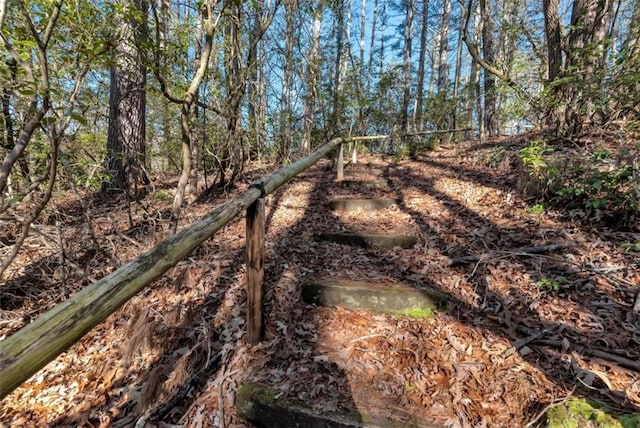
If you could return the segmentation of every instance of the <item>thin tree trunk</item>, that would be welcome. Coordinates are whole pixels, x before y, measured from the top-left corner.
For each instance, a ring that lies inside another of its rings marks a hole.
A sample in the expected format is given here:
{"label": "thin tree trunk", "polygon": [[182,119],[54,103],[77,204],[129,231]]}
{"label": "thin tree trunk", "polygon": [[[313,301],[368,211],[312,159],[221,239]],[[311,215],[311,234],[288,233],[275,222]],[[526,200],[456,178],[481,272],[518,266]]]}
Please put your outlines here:
{"label": "thin tree trunk", "polygon": [[297,10],[297,2],[288,0],[285,4],[285,18],[286,24],[284,37],[285,41],[285,54],[283,60],[282,92],[280,101],[279,124],[279,138],[278,161],[283,163],[289,156],[292,142],[291,127],[290,121],[292,113],[291,102],[291,95],[294,39],[296,32],[294,27]]}
{"label": "thin tree trunk", "polygon": [[[496,105],[495,80],[495,76],[485,69],[483,73],[484,77],[484,114],[485,128],[489,137],[498,135],[498,127]],[[495,60],[493,44],[493,26],[489,0],[479,0],[483,23],[482,32],[482,45],[483,57],[486,62],[490,64],[494,64]]]}
{"label": "thin tree trunk", "polygon": [[341,81],[342,75],[341,71],[343,60],[343,38],[345,29],[344,26],[344,0],[337,0],[336,5],[337,32],[336,33],[336,54],[334,75],[333,82],[333,107],[331,125],[332,133],[339,133],[341,128],[342,104],[340,91],[342,87]]}
{"label": "thin tree trunk", "polygon": [[368,96],[371,94],[371,85],[373,78],[373,70],[375,51],[375,46],[376,28],[378,16],[378,0],[374,0],[374,5],[372,21],[371,30],[371,35],[369,51],[368,70],[368,75],[367,88],[366,92]]}
{"label": "thin tree trunk", "polygon": [[[254,141],[255,146],[248,152],[260,153],[262,146],[262,140],[263,132],[261,118],[261,101],[262,95],[259,68],[257,57],[260,47],[249,53],[248,63],[253,64],[248,71],[248,117],[249,129]],[[255,14],[252,31],[252,39],[257,41],[260,37],[261,31],[261,17],[264,6],[264,0],[256,1]]]}
{"label": "thin tree trunk", "polygon": [[[403,99],[401,109],[400,128],[404,135],[408,134],[409,130],[409,123],[408,119],[410,98],[411,76],[411,61],[413,34],[413,24],[415,4],[413,0],[405,0],[406,12],[404,27],[403,67]],[[415,156],[415,149],[412,144],[411,154]]]}
{"label": "thin tree trunk", "polygon": [[[387,27],[386,5],[386,1],[383,1],[382,5],[381,16],[381,27],[380,46],[378,58],[378,62],[379,74],[378,72],[379,80],[383,75],[384,68],[385,46],[385,35]],[[379,105],[378,107],[379,111],[383,111],[384,101],[387,95],[384,91],[383,93],[379,94]],[[386,92],[386,85],[385,87],[384,87]]]}
{"label": "thin tree trunk", "polygon": [[[220,185],[225,186],[233,182],[244,166],[243,151],[243,144],[239,120],[244,88],[245,70],[241,70],[241,24],[243,8],[241,2],[233,5],[227,28],[227,36],[225,46],[225,74],[227,83],[227,108],[225,114],[227,122],[227,136],[222,155],[220,173]],[[227,181],[226,175],[227,169],[231,169],[231,175]]]}
{"label": "thin tree trunk", "polygon": [[[475,96],[473,97],[476,101],[476,108],[479,133],[479,138],[482,143],[486,137],[483,103],[483,96],[480,83],[480,71],[481,67],[478,59],[474,57],[472,68],[473,75],[472,79],[475,92]],[[475,15],[474,26],[476,34],[475,36],[475,40],[480,40],[483,32],[483,21],[481,18],[481,13],[480,4],[478,4]],[[475,45],[476,53],[479,47]]]}
{"label": "thin tree trunk", "polygon": [[[13,94],[13,85],[17,83],[17,61],[12,58],[6,59],[6,64],[9,68],[11,78],[8,84],[3,85],[1,99],[2,97],[2,111],[4,123],[4,139],[1,145],[5,150],[5,153],[9,153],[15,146],[15,133],[11,101]],[[17,159],[21,174],[25,182],[28,183],[30,179],[29,168],[25,152]]]}
{"label": "thin tree trunk", "polygon": [[367,95],[365,91],[366,86],[365,81],[365,46],[366,24],[366,6],[367,0],[362,0],[361,4],[360,19],[360,29],[359,52],[359,80],[357,96],[358,102],[358,123],[359,135],[366,135],[365,122],[365,104],[367,101]]}
{"label": "thin tree trunk", "polygon": [[303,153],[309,153],[311,149],[311,138],[312,132],[315,126],[315,121],[316,103],[318,91],[318,80],[319,58],[320,39],[322,23],[323,2],[319,1],[314,12],[314,24],[313,37],[309,54],[309,58],[307,68],[307,73],[308,77],[305,104],[304,116],[305,132],[303,138],[302,147]]}
{"label": "thin tree trunk", "polygon": [[438,56],[439,57],[438,62],[438,93],[442,95],[446,96],[448,91],[448,63],[447,59],[448,53],[448,39],[450,27],[451,0],[443,0],[443,12],[439,31],[441,35]]}
{"label": "thin tree trunk", "polygon": [[458,125],[458,113],[460,108],[459,93],[462,65],[462,51],[464,26],[466,10],[461,3],[461,9],[460,11],[458,33],[456,57],[456,63],[453,92],[454,106],[452,120],[452,128],[456,129]]}
{"label": "thin tree trunk", "polygon": [[[440,37],[439,36],[440,43],[438,49],[438,76],[437,78],[438,96],[444,103],[442,108],[447,105],[449,80],[448,75],[448,40],[450,28],[450,24],[451,0],[443,0],[443,12],[439,29]],[[438,129],[447,129],[450,127],[449,123],[448,110],[437,123]],[[440,137],[442,142],[451,137],[451,135],[443,135]]]}
{"label": "thin tree trunk", "polygon": [[414,113],[414,122],[417,131],[422,131],[424,126],[423,113],[424,85],[427,44],[428,17],[429,9],[429,0],[423,0],[422,16],[420,35],[420,46],[418,70],[416,94],[416,101]]}
{"label": "thin tree trunk", "polygon": [[[191,164],[189,180],[185,192],[188,203],[191,203],[196,199],[198,191],[199,148],[199,142],[197,126],[195,127],[189,127],[192,165]],[[201,63],[203,29],[202,22],[199,22],[196,29],[195,46],[193,65],[194,75],[198,73]],[[200,110],[198,106],[200,84],[193,95],[192,106],[188,120],[190,124],[198,125]]]}
{"label": "thin tree trunk", "polygon": [[[33,71],[33,68],[16,54],[11,46],[11,57],[17,62],[18,66],[26,70],[27,78],[39,89],[38,93],[33,95],[28,111],[32,112],[24,120],[24,124],[16,142],[12,149],[6,154],[0,166],[0,198],[4,195],[11,171],[14,165],[23,154],[32,137],[51,107],[49,72],[47,48],[61,11],[63,0],[57,0],[52,9],[44,32],[40,35],[34,31],[32,35],[38,47],[37,56],[39,74],[37,78]],[[10,47],[10,43],[2,36],[0,40],[0,45],[4,48]],[[22,13],[29,22],[31,17],[21,2]],[[6,2],[2,11],[2,20],[6,11]],[[35,24],[30,26],[35,30]],[[38,78],[39,82],[35,83]]]}
{"label": "thin tree trunk", "polygon": [[197,93],[207,70],[210,56],[212,51],[213,37],[215,29],[215,23],[213,15],[213,5],[208,1],[202,9],[202,15],[201,19],[204,32],[205,41],[200,58],[198,68],[187,90],[184,95],[181,111],[182,160],[181,173],[172,206],[171,221],[171,229],[172,233],[176,232],[185,192],[193,166],[192,161],[191,132],[189,122],[192,107],[196,101]]}

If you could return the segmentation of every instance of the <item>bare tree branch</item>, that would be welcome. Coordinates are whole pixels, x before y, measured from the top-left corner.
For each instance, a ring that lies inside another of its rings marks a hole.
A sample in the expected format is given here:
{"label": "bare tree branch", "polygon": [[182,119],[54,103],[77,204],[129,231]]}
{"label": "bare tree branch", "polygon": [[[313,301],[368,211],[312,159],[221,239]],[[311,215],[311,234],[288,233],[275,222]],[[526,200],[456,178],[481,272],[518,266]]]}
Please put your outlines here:
{"label": "bare tree branch", "polygon": [[[40,37],[23,2],[19,2],[22,11],[28,22],[33,37],[38,45],[38,53],[40,73],[40,82],[42,86],[40,95],[42,99],[40,107],[25,124],[22,130],[19,138],[12,150],[8,153],[0,166],[0,196],[4,193],[10,171],[17,160],[21,156],[29,142],[33,134],[50,108],[50,89],[48,69],[48,61],[46,49],[52,33],[61,11],[63,0],[58,0],[53,9],[42,40]],[[30,104],[36,109],[39,94],[35,94]],[[4,46],[9,45],[0,31]]]}
{"label": "bare tree branch", "polygon": [[47,187],[45,193],[34,211],[24,220],[22,230],[15,243],[9,255],[0,265],[0,280],[6,270],[16,257],[29,233],[32,224],[40,215],[42,211],[48,203],[51,198],[55,183],[57,174],[57,166],[59,147],[59,139],[54,136],[52,139],[52,149],[49,167],[49,177]]}

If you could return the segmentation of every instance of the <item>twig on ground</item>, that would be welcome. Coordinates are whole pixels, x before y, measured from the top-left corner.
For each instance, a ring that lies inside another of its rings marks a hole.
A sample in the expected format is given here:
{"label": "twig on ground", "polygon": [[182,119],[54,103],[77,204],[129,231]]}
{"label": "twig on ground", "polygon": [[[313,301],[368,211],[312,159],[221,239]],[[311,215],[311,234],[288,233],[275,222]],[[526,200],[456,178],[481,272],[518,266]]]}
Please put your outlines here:
{"label": "twig on ground", "polygon": [[[582,345],[574,343],[570,343],[569,348],[582,355],[603,358],[601,359],[612,361],[624,368],[640,372],[640,362],[632,360],[628,358],[607,352],[595,349],[592,349]],[[563,347],[563,341],[557,340],[540,339],[536,341],[539,344],[562,349]],[[522,332],[529,335],[535,335],[537,331],[522,325],[518,325],[517,329]]]}
{"label": "twig on ground", "polygon": [[384,336],[383,334],[373,333],[375,334],[371,334],[359,337],[351,340],[349,343],[354,343],[361,340],[365,340],[371,338],[379,337]]}
{"label": "twig on ground", "polygon": [[546,328],[541,331],[535,332],[525,339],[519,340],[514,344],[515,348],[519,351],[526,346],[533,342],[539,341],[541,339],[547,334],[552,332],[554,330]]}
{"label": "twig on ground", "polygon": [[501,256],[511,256],[509,255],[524,256],[534,254],[540,254],[568,248],[578,245],[579,241],[567,241],[558,243],[541,246],[516,248],[512,250],[497,250],[486,253],[450,259],[447,264],[449,266],[454,266],[478,262],[485,261]]}
{"label": "twig on ground", "polygon": [[[564,258],[559,258],[544,254],[543,253],[571,247],[581,243],[581,241],[569,241],[567,242],[537,247],[525,247],[509,251],[491,251],[487,253],[457,258],[449,259],[447,266],[456,266],[464,264],[476,263],[474,269],[474,273],[480,263],[494,259],[512,256],[530,256],[543,257],[561,263],[574,265],[582,270],[599,276],[614,284],[621,286],[636,287],[633,283],[613,275],[609,272],[620,270],[626,267],[614,266],[607,266],[601,267],[589,266]],[[640,303],[636,303],[639,307],[633,310],[640,312]]]}
{"label": "twig on ground", "polygon": [[549,409],[555,406],[560,405],[570,400],[575,396],[573,394],[575,389],[574,387],[564,398],[554,400],[542,409],[533,420],[529,422],[526,426],[526,428],[530,428],[535,426],[540,419],[546,414]]}
{"label": "twig on ground", "polygon": [[223,384],[226,377],[221,380],[217,386],[217,394],[219,413],[219,423],[221,428],[225,428],[225,418],[224,405],[223,388]]}

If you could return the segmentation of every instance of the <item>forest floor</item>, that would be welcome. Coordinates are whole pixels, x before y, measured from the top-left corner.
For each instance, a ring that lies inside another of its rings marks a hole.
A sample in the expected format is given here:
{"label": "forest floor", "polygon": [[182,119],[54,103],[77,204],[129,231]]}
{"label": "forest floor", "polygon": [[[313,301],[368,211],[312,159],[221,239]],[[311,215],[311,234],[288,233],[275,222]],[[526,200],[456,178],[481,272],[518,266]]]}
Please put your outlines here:
{"label": "forest floor", "polygon": [[[76,344],[0,402],[0,426],[126,426],[169,427],[246,426],[235,411],[235,393],[245,381],[260,382],[322,410],[354,410],[407,422],[425,421],[441,426],[537,426],[549,405],[574,397],[588,397],[620,411],[640,411],[640,373],[632,368],[640,359],[640,315],[632,310],[640,279],[639,231],[637,221],[624,229],[592,224],[550,208],[541,209],[522,189],[522,170],[517,155],[527,138],[444,145],[412,161],[370,156],[365,161],[379,164],[392,188],[363,192],[367,196],[388,196],[401,199],[393,208],[372,212],[342,213],[328,210],[330,197],[353,197],[353,192],[338,188],[329,161],[322,161],[267,198],[267,241],[265,267],[266,313],[266,341],[253,347],[247,343],[245,330],[244,255],[244,219],[232,222],[152,286],[140,293]],[[79,289],[166,238],[173,182],[155,182],[135,201],[86,194],[81,202],[68,194],[59,194],[0,289],[0,341]],[[322,276],[385,283],[401,282],[447,295],[447,305],[432,318],[419,319],[305,305],[299,296],[303,279]],[[311,234],[329,231],[411,234],[418,237],[418,244],[410,249],[365,249],[312,241]],[[252,168],[234,191],[190,206],[181,221],[184,226],[244,189],[269,168]],[[575,241],[574,247],[544,254],[525,255],[515,249]],[[479,262],[450,267],[451,258],[491,252],[491,256]],[[7,244],[15,232],[10,225],[1,225],[0,241]],[[83,213],[90,208],[92,235]],[[502,147],[500,159],[495,159],[496,147]]]}

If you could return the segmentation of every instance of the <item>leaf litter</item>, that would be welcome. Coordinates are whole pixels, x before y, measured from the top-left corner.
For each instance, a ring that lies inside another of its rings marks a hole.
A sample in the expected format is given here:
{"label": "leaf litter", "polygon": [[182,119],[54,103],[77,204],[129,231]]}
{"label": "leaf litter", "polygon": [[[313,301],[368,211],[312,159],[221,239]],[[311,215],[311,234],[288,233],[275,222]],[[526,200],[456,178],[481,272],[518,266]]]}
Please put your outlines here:
{"label": "leaf litter", "polygon": [[[327,161],[321,162],[267,198],[267,237],[265,267],[266,341],[253,347],[245,341],[244,220],[234,221],[149,288],[143,291],[0,403],[0,423],[9,426],[247,426],[235,413],[235,392],[245,381],[262,382],[284,396],[301,399],[320,411],[349,410],[385,417],[410,424],[420,420],[446,426],[525,426],[553,403],[573,396],[586,397],[627,412],[640,408],[640,373],[624,364],[640,360],[640,316],[631,309],[640,279],[637,255],[620,245],[636,238],[638,231],[614,231],[570,220],[557,212],[532,213],[527,197],[517,191],[513,167],[490,168],[481,161],[492,149],[467,143],[441,147],[413,162],[369,157],[392,183],[390,189],[353,190],[337,187]],[[0,337],[7,337],[36,316],[115,267],[99,248],[106,248],[123,263],[154,245],[167,234],[163,224],[169,204],[154,190],[139,203],[125,208],[122,201],[93,200],[97,243],[76,238],[89,234],[72,201],[56,201],[58,228],[66,243],[66,260],[58,260],[53,249],[34,240],[1,290]],[[430,319],[416,319],[305,305],[299,296],[303,279],[323,276],[377,282],[403,282],[447,295],[447,307]],[[412,249],[367,249],[315,242],[308,237],[323,231],[411,234],[420,240]],[[337,214],[327,209],[330,198],[393,197],[400,201],[388,210]],[[547,244],[574,239],[581,243],[567,250],[539,255],[512,254],[514,248]],[[231,193],[188,207],[183,226],[235,194]],[[447,266],[449,258],[492,252],[492,258],[465,266]],[[262,171],[246,175],[236,192],[261,175]],[[43,233],[56,234],[54,221],[39,225]],[[128,224],[126,210],[132,211],[133,225]],[[507,151],[517,153],[517,146],[505,145]]]}

